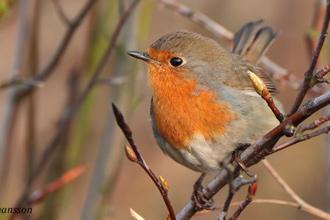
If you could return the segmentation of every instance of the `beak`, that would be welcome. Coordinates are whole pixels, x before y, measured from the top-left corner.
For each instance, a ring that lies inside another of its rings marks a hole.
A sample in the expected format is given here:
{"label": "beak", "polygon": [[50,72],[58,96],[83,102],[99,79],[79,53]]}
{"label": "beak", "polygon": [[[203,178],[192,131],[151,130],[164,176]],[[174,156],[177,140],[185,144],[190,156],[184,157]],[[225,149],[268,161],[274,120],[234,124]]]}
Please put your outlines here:
{"label": "beak", "polygon": [[128,51],[127,54],[133,57],[144,61],[148,63],[152,63],[157,62],[157,61],[151,58],[147,52],[132,51]]}

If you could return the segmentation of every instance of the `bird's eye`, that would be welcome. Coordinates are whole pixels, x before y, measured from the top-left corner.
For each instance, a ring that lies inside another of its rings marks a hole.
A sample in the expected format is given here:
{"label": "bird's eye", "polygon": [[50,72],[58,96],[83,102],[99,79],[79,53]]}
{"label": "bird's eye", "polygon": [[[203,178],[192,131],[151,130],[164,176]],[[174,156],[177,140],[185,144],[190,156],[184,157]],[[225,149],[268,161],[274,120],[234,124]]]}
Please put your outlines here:
{"label": "bird's eye", "polygon": [[182,59],[178,57],[175,57],[170,60],[170,64],[174,67],[176,67],[180,66],[183,62],[183,60]]}

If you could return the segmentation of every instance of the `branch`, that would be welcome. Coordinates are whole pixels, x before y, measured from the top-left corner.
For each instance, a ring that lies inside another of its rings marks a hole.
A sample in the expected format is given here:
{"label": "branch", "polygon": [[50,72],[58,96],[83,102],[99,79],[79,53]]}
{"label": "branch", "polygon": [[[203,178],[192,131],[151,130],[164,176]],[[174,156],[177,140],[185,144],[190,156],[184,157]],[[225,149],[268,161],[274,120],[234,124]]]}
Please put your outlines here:
{"label": "branch", "polygon": [[225,40],[229,43],[231,44],[234,36],[234,34],[202,13],[197,11],[192,10],[192,9],[185,5],[176,1],[170,0],[160,0],[159,2],[169,8],[190,19],[215,35],[215,36]]}
{"label": "branch", "polygon": [[288,115],[289,116],[296,112],[301,104],[307,92],[312,86],[311,81],[312,83],[313,74],[322,48],[327,34],[327,31],[330,19],[330,0],[327,0],[327,6],[323,24],[321,32],[318,43],[313,53],[312,59],[309,67],[305,74],[304,81],[303,79],[303,84],[293,105]]}
{"label": "branch", "polygon": [[[27,199],[25,204],[21,204],[22,206],[27,205],[31,205],[39,203],[43,201],[50,194],[62,188],[70,183],[75,180],[84,173],[86,169],[86,165],[85,164],[81,164],[71,169],[63,174],[57,179],[47,185],[41,189],[38,190],[31,194]],[[14,220],[16,218],[17,214],[18,213],[12,212],[14,213],[10,216],[10,220]],[[20,207],[16,207],[14,208],[18,208]]]}
{"label": "branch", "polygon": [[265,84],[259,77],[249,70],[248,69],[247,73],[249,76],[251,82],[255,90],[267,103],[269,107],[273,113],[280,123],[284,121],[285,119],[285,117],[279,110],[276,106],[270,93]]}
{"label": "branch", "polygon": [[[254,182],[250,184],[248,188],[248,193],[244,201],[240,204],[238,209],[234,212],[233,216],[228,219],[229,220],[234,220],[238,218],[248,205],[252,202],[254,197],[256,193],[257,187],[257,182]],[[255,177],[256,179],[256,176]]]}
{"label": "branch", "polygon": [[312,130],[318,127],[325,122],[330,120],[330,115],[326,115],[328,116],[324,116],[313,122],[308,124],[303,124],[297,129],[295,137],[290,139],[287,141],[277,146],[276,146],[272,149],[272,153],[274,153],[284,149],[297,143],[316,137],[323,134],[328,133],[330,132],[330,125],[327,126],[314,132],[308,134],[302,135],[304,131],[308,130]]}
{"label": "branch", "polygon": [[[225,220],[228,211],[232,200],[234,195],[243,185],[250,184],[248,189],[248,193],[246,197],[245,201],[240,204],[238,209],[237,209],[233,215],[233,216],[228,219],[229,220],[237,219],[238,217],[251,202],[256,193],[257,187],[257,176],[254,176],[254,178],[250,180],[246,180],[241,176],[239,176],[234,182],[230,182],[229,185],[229,192],[226,200],[222,210],[217,218],[217,220]],[[227,169],[226,169],[228,173],[231,170]],[[230,172],[229,175],[231,175]]]}
{"label": "branch", "polygon": [[324,83],[324,82],[328,84],[329,84],[329,83],[328,79],[325,79],[324,76],[329,73],[330,69],[330,64],[329,64],[325,66],[321,69],[317,71],[313,78],[312,85],[313,86],[318,83]]}
{"label": "branch", "polygon": [[[43,81],[50,76],[50,75],[57,65],[61,58],[62,58],[65,51],[68,46],[71,39],[77,28],[78,28],[82,21],[86,16],[91,7],[92,7],[97,0],[88,0],[87,2],[76,17],[71,23],[71,25],[67,28],[66,32],[62,38],[62,39],[54,54],[50,59],[48,62],[48,64],[38,71],[32,79],[32,81]],[[33,86],[26,85],[26,86],[17,91],[16,96],[20,98],[26,97],[28,95],[36,88]]]}
{"label": "branch", "polygon": [[[299,209],[300,205],[298,203],[294,202],[286,201],[282,200],[268,199],[254,199],[252,202],[252,204],[274,204],[278,205],[289,206],[294,207]],[[217,207],[213,210],[204,210],[197,213],[196,212],[196,216],[204,215],[212,212],[216,210],[220,210],[224,207],[222,206],[218,207]],[[327,215],[315,215],[313,210],[307,209],[303,210],[300,211],[302,211],[319,217],[325,219],[329,219]],[[244,202],[245,201],[237,201],[239,202],[235,202],[231,203],[230,207],[233,207],[238,206]]]}
{"label": "branch", "polygon": [[43,83],[42,82],[30,80],[20,76],[17,76],[10,80],[0,83],[0,90],[3,89],[7,89],[8,87],[21,86],[27,86],[36,87],[40,88],[43,87]]}
{"label": "branch", "polygon": [[66,15],[62,8],[60,2],[59,4],[59,0],[52,0],[53,3],[56,11],[59,16],[61,20],[65,25],[70,26],[72,25],[70,20],[69,19]]}
{"label": "branch", "polygon": [[112,104],[115,117],[118,125],[121,129],[130,145],[132,147],[133,151],[128,147],[125,147],[125,152],[128,159],[139,164],[149,176],[152,180],[158,189],[161,194],[164,201],[169,212],[170,218],[172,220],[176,220],[176,217],[172,206],[168,197],[168,187],[166,182],[160,175],[158,179],[155,174],[153,172],[148,166],[144,160],[137,147],[134,141],[132,136],[132,132],[128,125],[126,123],[122,114],[115,104]]}
{"label": "branch", "polygon": [[[279,138],[283,136],[283,131],[286,125],[290,122],[296,126],[309,117],[314,113],[329,104],[330,104],[330,91],[318,97],[311,100],[302,107],[285,121],[269,132],[264,136],[258,140],[245,150],[240,156],[241,161],[248,167],[260,161],[265,156],[269,155],[271,149],[278,140]],[[207,185],[203,188],[203,192],[206,198],[210,199],[221,189],[227,184],[228,174],[224,170],[219,172],[215,178]],[[190,201],[177,215],[177,220],[190,219],[196,212],[194,202]],[[235,176],[239,175],[237,173],[240,169],[236,162],[233,163],[236,172]]]}
{"label": "branch", "polygon": [[330,214],[325,212],[310,205],[300,198],[291,188],[281,177],[270,164],[267,160],[263,160],[262,163],[270,173],[275,179],[282,187],[291,197],[291,198],[299,204],[298,209],[308,212],[314,215],[324,219],[330,219]]}

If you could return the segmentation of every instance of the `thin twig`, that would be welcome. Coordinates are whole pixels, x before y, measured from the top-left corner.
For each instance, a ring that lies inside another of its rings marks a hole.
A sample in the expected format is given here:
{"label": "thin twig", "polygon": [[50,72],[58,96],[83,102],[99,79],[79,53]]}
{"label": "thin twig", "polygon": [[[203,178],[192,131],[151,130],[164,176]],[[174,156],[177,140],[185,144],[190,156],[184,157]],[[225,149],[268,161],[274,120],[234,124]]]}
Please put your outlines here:
{"label": "thin twig", "polygon": [[248,188],[248,192],[244,201],[240,204],[238,208],[234,213],[232,216],[233,217],[228,218],[228,220],[236,220],[250,203],[252,202],[255,195],[256,194],[257,186],[258,185],[256,179],[256,175],[254,178],[255,181],[250,184]]}
{"label": "thin twig", "polygon": [[132,136],[132,132],[128,125],[126,123],[122,114],[115,104],[113,104],[113,109],[116,120],[119,127],[120,127],[133,150],[132,152],[127,146],[125,151],[127,156],[130,160],[139,164],[149,176],[152,180],[160,192],[164,201],[169,212],[170,218],[172,220],[176,220],[176,217],[172,206],[168,197],[168,190],[166,186],[168,184],[161,178],[157,178],[155,174],[153,172],[148,166],[144,160],[137,147],[134,141]]}
{"label": "thin twig", "polygon": [[[84,164],[80,164],[64,173],[57,179],[48,184],[42,188],[34,192],[27,198],[26,205],[30,206],[38,203],[44,200],[50,194],[62,188],[66,185],[70,183],[75,180],[85,172],[87,166]],[[12,212],[11,217],[10,215],[10,220],[14,220],[18,215],[19,212]]]}
{"label": "thin twig", "polygon": [[293,190],[281,177],[266,159],[261,162],[275,179],[278,182],[291,198],[299,204],[298,209],[308,212],[314,215],[324,219],[330,219],[330,214],[323,211],[317,208],[310,205],[300,198]]}
{"label": "thin twig", "polygon": [[288,147],[303,141],[316,137],[320,135],[325,134],[330,132],[330,125],[328,126],[327,126],[314,132],[300,136],[292,138],[285,142],[277,146],[275,146],[271,152],[272,153],[274,153],[287,148]]}
{"label": "thin twig", "polygon": [[[254,199],[252,202],[252,204],[273,204],[278,205],[289,206],[297,208],[301,207],[300,206],[298,203],[294,202],[281,200],[269,199]],[[218,207],[217,207],[213,210],[204,210],[197,213],[196,212],[196,216],[204,215],[215,211],[216,210],[220,210],[224,207],[222,206]],[[230,204],[230,207],[233,207],[238,206],[244,202],[245,201],[237,201],[239,202],[234,202]],[[301,210],[301,211],[314,215],[314,212],[311,210]],[[323,216],[326,217],[322,219],[328,219],[327,216]],[[317,216],[321,218],[323,217],[319,216]]]}
{"label": "thin twig", "polygon": [[315,121],[307,124],[303,124],[299,126],[296,132],[296,136],[300,136],[307,130],[312,130],[320,126],[330,120],[330,114],[322,117],[321,117]]}
{"label": "thin twig", "polygon": [[[95,3],[98,0],[88,0],[77,16],[71,21],[71,25],[67,28],[66,32],[62,38],[55,52],[46,65],[38,71],[32,79],[32,81],[43,81],[50,76],[52,72],[55,68],[62,57],[72,38],[73,34],[74,34],[84,18],[85,18],[88,12]],[[28,95],[35,89],[35,87],[27,85],[18,91],[17,90],[16,96],[20,98],[26,97]]]}
{"label": "thin twig", "polygon": [[[245,201],[240,205],[238,210],[236,210],[233,216],[228,219],[232,219],[230,220],[237,219],[237,218],[252,200],[253,196],[255,195],[257,186],[256,184],[257,180],[257,176],[254,176],[254,178],[250,180],[246,180],[241,176],[240,176],[234,181],[229,183],[229,192],[222,210],[217,218],[219,220],[225,220],[228,211],[232,200],[235,193],[236,192],[243,186],[247,184],[251,184],[250,185],[248,189],[248,194]],[[228,173],[230,173],[230,169],[226,169]]]}
{"label": "thin twig", "polygon": [[18,86],[16,87],[22,86],[26,86],[26,85],[40,88],[41,87],[43,86],[43,83],[41,82],[31,80],[24,78],[26,77],[17,76],[10,80],[0,83],[0,90],[2,89],[6,89],[10,87],[13,87]]}
{"label": "thin twig", "polygon": [[196,23],[202,26],[216,36],[227,41],[227,42],[231,44],[234,36],[233,33],[232,33],[222,26],[205,15],[200,12],[192,10],[192,9],[185,5],[179,2],[171,0],[160,0],[159,2],[169,8],[189,18]]}
{"label": "thin twig", "polygon": [[330,0],[327,0],[327,6],[323,24],[320,36],[316,47],[313,53],[312,59],[309,67],[305,74],[304,81],[303,79],[303,84],[291,108],[289,114],[288,112],[288,116],[290,116],[297,111],[301,104],[307,92],[311,87],[311,82],[313,77],[313,73],[315,69],[319,56],[325,40],[330,19]]}
{"label": "thin twig", "polygon": [[318,127],[324,123],[330,120],[330,115],[326,115],[311,123],[305,124],[300,125],[297,130],[294,138],[289,139],[289,140],[279,145],[274,147],[271,152],[274,153],[284,149],[295,144],[300,142],[329,132],[330,130],[330,126],[328,126],[324,128],[314,132],[307,134],[303,135],[303,133],[307,130],[312,130]]}
{"label": "thin twig", "polygon": [[60,0],[52,0],[53,3],[56,11],[59,16],[61,20],[65,25],[70,26],[72,25],[70,19],[68,18],[63,10],[63,9],[59,1]]}
{"label": "thin twig", "polygon": [[314,80],[315,78],[314,82],[315,84],[318,83],[324,83],[324,82],[329,84],[329,83],[328,79],[325,79],[324,76],[329,73],[330,69],[330,64],[327,65],[322,68],[323,69],[318,70],[314,76]]}

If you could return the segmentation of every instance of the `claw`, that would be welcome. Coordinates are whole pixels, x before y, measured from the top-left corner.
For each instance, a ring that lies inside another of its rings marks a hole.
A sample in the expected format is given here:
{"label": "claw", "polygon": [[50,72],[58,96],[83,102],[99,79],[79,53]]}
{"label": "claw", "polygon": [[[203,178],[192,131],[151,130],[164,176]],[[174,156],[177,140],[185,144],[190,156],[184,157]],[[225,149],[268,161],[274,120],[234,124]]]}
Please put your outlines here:
{"label": "claw", "polygon": [[214,210],[213,203],[214,205],[214,203],[213,199],[208,199],[204,194],[202,190],[203,190],[202,182],[206,174],[204,173],[202,173],[202,174],[195,183],[193,187],[194,189],[192,196],[192,199],[195,203],[195,207],[197,211],[206,210]]}

